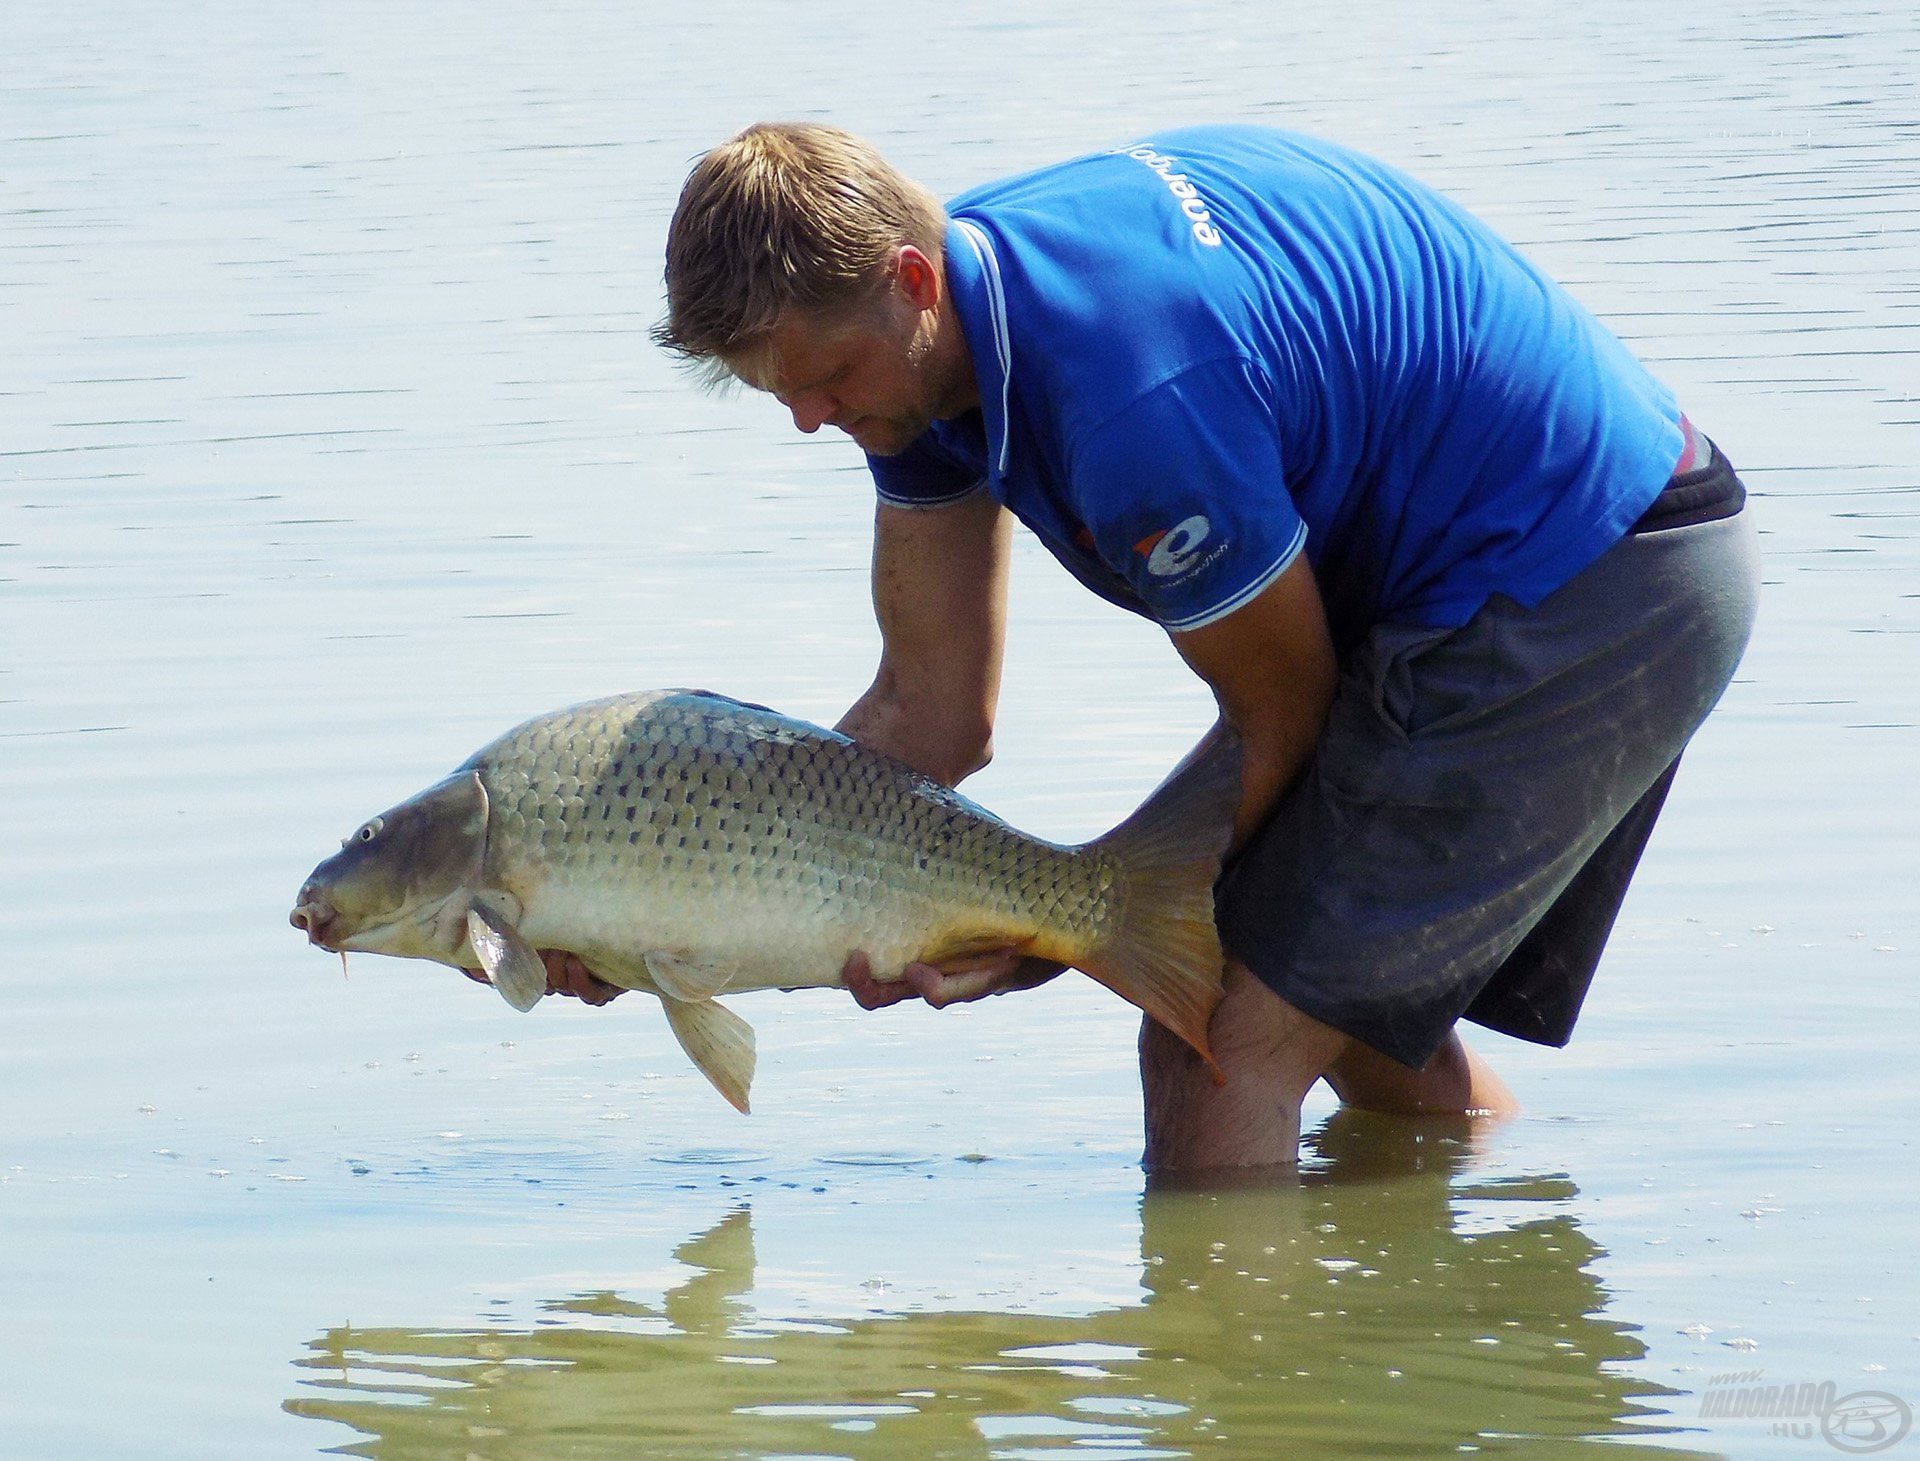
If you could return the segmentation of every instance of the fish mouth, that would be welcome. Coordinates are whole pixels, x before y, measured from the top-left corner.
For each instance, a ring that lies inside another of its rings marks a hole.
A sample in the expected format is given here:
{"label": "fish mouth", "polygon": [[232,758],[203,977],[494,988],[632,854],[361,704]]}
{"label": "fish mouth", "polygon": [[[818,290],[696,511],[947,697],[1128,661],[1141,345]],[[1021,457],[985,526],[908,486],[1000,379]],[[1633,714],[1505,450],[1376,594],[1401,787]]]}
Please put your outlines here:
{"label": "fish mouth", "polygon": [[432,926],[433,918],[423,918],[416,912],[404,912],[379,922],[362,922],[352,925],[320,895],[303,890],[303,896],[290,913],[288,923],[306,933],[310,945],[332,953],[365,952],[393,952],[386,946],[397,931],[409,928],[421,929]]}
{"label": "fish mouth", "polygon": [[295,905],[289,917],[290,924],[306,933],[309,944],[335,952],[335,945],[329,942],[329,934],[338,920],[335,911],[320,898],[308,898]]}

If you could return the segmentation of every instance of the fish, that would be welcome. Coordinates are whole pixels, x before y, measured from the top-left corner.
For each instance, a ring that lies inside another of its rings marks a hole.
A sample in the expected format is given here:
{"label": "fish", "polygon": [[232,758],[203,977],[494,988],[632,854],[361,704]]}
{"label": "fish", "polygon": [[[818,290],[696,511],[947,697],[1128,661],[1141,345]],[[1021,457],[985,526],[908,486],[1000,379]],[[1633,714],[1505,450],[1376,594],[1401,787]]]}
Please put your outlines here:
{"label": "fish", "polygon": [[838,985],[849,954],[864,950],[875,978],[902,979],[908,965],[1009,948],[1081,970],[1172,1030],[1212,1065],[1206,1026],[1220,995],[1223,957],[1212,893],[1239,799],[1238,751],[1229,735],[1209,738],[1115,829],[1082,845],[1063,845],[1022,833],[946,785],[835,731],[705,690],[664,689],[601,698],[530,719],[488,744],[442,780],[357,827],[302,885],[289,921],[321,949],[385,954],[480,970],[515,1010],[530,1011],[548,990],[541,949],[569,950],[604,982],[657,995],[683,1051],[735,1109],[748,1112],[757,1051],[751,1026],[717,996]]}

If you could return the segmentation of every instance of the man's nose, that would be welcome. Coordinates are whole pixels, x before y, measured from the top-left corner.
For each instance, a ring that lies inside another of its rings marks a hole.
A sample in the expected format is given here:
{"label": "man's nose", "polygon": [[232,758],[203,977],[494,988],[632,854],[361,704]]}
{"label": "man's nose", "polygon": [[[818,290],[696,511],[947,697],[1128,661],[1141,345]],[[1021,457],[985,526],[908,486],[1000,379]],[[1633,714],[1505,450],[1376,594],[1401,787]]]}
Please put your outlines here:
{"label": "man's nose", "polygon": [[810,390],[786,402],[796,428],[805,434],[813,434],[829,421],[837,408],[837,403],[827,392]]}

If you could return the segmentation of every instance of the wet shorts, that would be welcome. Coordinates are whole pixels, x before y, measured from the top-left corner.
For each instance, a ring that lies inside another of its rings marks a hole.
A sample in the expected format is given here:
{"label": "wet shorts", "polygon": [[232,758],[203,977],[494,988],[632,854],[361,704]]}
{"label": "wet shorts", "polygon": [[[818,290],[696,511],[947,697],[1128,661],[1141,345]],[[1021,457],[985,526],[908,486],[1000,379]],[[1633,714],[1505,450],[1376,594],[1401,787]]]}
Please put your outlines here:
{"label": "wet shorts", "polygon": [[1632,531],[1598,560],[1531,610],[1498,595],[1460,629],[1381,624],[1346,658],[1326,729],[1307,773],[1221,879],[1218,914],[1224,943],[1260,978],[1295,1007],[1411,1067],[1424,1066],[1460,1017],[1539,1043],[1565,1045],[1682,750],[1729,683],[1750,631],[1757,589],[1754,542],[1738,478],[1716,447],[1707,465],[1674,479]]}

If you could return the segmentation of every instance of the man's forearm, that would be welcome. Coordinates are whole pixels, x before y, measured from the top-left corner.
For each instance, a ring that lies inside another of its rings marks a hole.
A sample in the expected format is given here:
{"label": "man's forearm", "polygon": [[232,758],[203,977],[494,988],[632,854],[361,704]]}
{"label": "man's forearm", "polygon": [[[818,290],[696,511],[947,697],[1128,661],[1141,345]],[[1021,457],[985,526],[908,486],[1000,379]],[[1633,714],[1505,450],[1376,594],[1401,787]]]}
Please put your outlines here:
{"label": "man's forearm", "polygon": [[882,504],[877,508],[873,573],[874,608],[882,639],[881,663],[871,686],[840,719],[836,728],[868,747],[889,754],[945,784],[954,785],[986,764],[991,754],[992,720],[997,703],[1004,628],[1010,516],[985,492],[952,506],[918,512]]}
{"label": "man's forearm", "polygon": [[1233,613],[1200,629],[1172,635],[1175,648],[1213,691],[1223,721],[1238,734],[1241,744],[1243,797],[1236,819],[1233,846],[1237,850],[1266,823],[1280,799],[1305,773],[1325,724],[1337,685],[1338,669],[1318,590],[1308,560],[1300,555],[1256,598]]}
{"label": "man's forearm", "polygon": [[1231,857],[1255,834],[1271,815],[1283,795],[1296,783],[1311,759],[1318,731],[1306,735],[1278,736],[1270,726],[1251,737],[1235,732],[1224,716],[1214,724],[1173,772],[1177,776],[1204,759],[1223,736],[1233,735],[1237,742],[1242,792],[1235,814],[1233,835],[1226,856]]}
{"label": "man's forearm", "polygon": [[[1312,759],[1321,724],[1316,722],[1309,729],[1304,723],[1277,728],[1269,726],[1256,736],[1241,735],[1241,762],[1242,798],[1236,814],[1229,854],[1237,853],[1271,816],[1283,796],[1298,782]],[[1209,734],[1210,738],[1223,733],[1224,719]]]}

